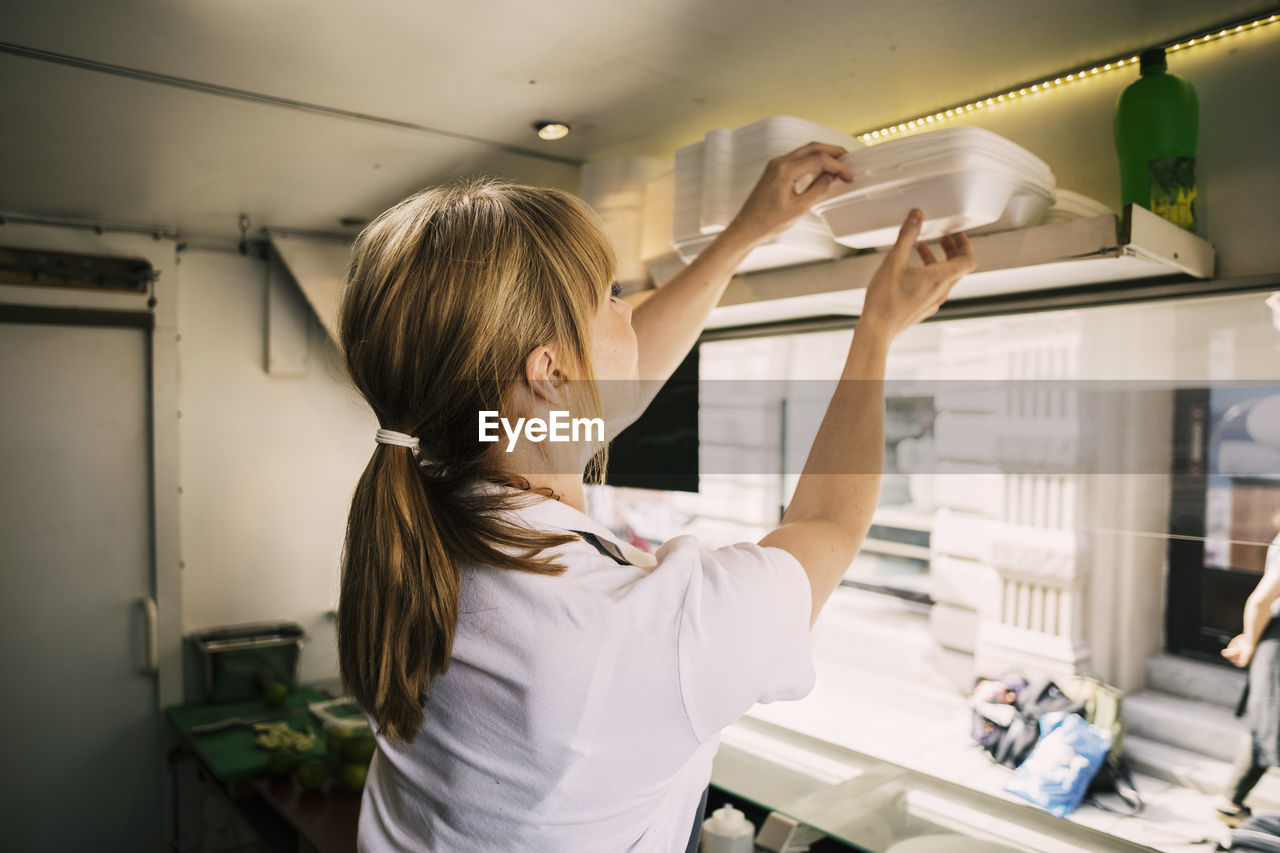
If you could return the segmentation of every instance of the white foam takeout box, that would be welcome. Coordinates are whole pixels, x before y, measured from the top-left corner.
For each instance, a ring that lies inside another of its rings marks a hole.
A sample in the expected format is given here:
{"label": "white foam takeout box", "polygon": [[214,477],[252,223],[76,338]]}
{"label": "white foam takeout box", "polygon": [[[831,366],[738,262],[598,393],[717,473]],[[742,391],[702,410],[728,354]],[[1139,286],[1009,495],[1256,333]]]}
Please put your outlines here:
{"label": "white foam takeout box", "polygon": [[[682,260],[688,263],[723,230],[742,206],[772,157],[784,154],[815,140],[849,149],[862,149],[862,143],[847,133],[791,116],[773,116],[733,130],[719,129],[708,132],[703,140],[676,151],[675,160],[671,245]],[[825,224],[810,212],[793,226],[754,249],[738,269],[745,272],[841,257],[849,250],[835,242]]]}
{"label": "white foam takeout box", "polygon": [[954,127],[904,137],[847,153],[842,159],[853,173],[853,183],[838,182],[811,208],[841,245],[859,249],[883,247],[894,243],[905,218],[912,208],[920,208],[926,216],[920,238],[928,241],[959,230],[974,233],[1020,228],[1039,224],[1055,200],[1055,179],[1045,162],[1009,140],[982,128]]}

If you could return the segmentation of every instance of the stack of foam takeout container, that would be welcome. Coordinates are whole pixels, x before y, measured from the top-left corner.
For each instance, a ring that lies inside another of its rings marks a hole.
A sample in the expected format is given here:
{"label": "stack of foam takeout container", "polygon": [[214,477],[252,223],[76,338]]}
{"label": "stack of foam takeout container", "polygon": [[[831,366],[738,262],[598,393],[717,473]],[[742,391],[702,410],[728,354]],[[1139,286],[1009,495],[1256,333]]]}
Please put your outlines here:
{"label": "stack of foam takeout container", "polygon": [[[850,150],[861,149],[864,145],[851,135],[811,122],[787,116],[774,116],[735,130],[717,129],[708,133],[704,140],[677,150],[675,157],[672,233],[672,246],[685,262],[690,261],[729,224],[749,195],[771,158],[791,151],[815,140]],[[811,212],[790,228],[753,250],[738,269],[747,271],[839,257],[848,251],[836,242],[827,226]]]}
{"label": "stack of foam takeout container", "polygon": [[972,127],[952,127],[894,139],[870,147],[853,149],[842,160],[853,172],[853,184],[837,180],[812,209],[840,244],[859,249],[892,245],[908,212],[914,207],[926,213],[920,239],[929,240],[957,231],[975,233],[1025,227],[1040,223],[1055,200],[1055,179],[1047,165],[1022,147],[990,131]]}
{"label": "stack of foam takeout container", "polygon": [[1056,193],[1056,202],[1048,211],[1045,218],[1045,222],[1057,222],[1108,215],[1113,215],[1113,211],[1105,205],[1096,200],[1068,190],[1058,189]]}

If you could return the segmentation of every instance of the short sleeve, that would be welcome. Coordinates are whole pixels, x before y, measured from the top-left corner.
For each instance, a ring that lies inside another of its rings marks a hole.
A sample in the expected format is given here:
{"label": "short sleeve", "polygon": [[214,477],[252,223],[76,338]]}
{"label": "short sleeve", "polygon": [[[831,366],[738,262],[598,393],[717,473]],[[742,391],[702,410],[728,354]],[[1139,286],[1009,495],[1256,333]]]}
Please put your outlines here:
{"label": "short sleeve", "polygon": [[815,680],[810,645],[811,591],[807,573],[788,551],[746,542],[715,549],[702,548],[693,536],[680,536],[665,544],[656,555],[661,566],[671,560],[692,563],[678,622],[678,655],[681,694],[693,733],[701,743],[732,723],[755,703],[801,698],[811,692]]}

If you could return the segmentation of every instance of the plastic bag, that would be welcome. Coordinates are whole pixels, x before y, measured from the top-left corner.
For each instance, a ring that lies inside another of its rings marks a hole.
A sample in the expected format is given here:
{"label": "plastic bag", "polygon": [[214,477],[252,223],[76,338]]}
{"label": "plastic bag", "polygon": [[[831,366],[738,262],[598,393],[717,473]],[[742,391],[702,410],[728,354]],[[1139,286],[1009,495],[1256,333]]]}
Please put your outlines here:
{"label": "plastic bag", "polygon": [[1040,717],[1040,737],[1031,753],[1016,770],[1006,789],[1024,798],[1057,817],[1065,817],[1074,811],[1083,800],[1090,783],[1103,763],[1111,745],[1111,733],[1087,722],[1078,714],[1055,710]]}

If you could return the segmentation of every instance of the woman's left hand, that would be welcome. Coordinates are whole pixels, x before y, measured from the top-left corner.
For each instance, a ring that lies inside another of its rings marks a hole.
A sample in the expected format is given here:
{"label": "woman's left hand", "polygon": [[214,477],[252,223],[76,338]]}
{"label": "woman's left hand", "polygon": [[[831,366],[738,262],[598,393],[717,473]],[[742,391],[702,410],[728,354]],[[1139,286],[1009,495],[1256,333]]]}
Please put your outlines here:
{"label": "woman's left hand", "polygon": [[846,149],[817,142],[812,142],[793,151],[771,159],[750,195],[726,231],[738,235],[754,244],[764,241],[789,228],[822,197],[837,178],[852,183],[852,171],[838,158],[847,153]]}
{"label": "woman's left hand", "polygon": [[1239,668],[1247,667],[1254,652],[1254,647],[1242,633],[1232,639],[1226,648],[1222,650],[1221,654]]}

